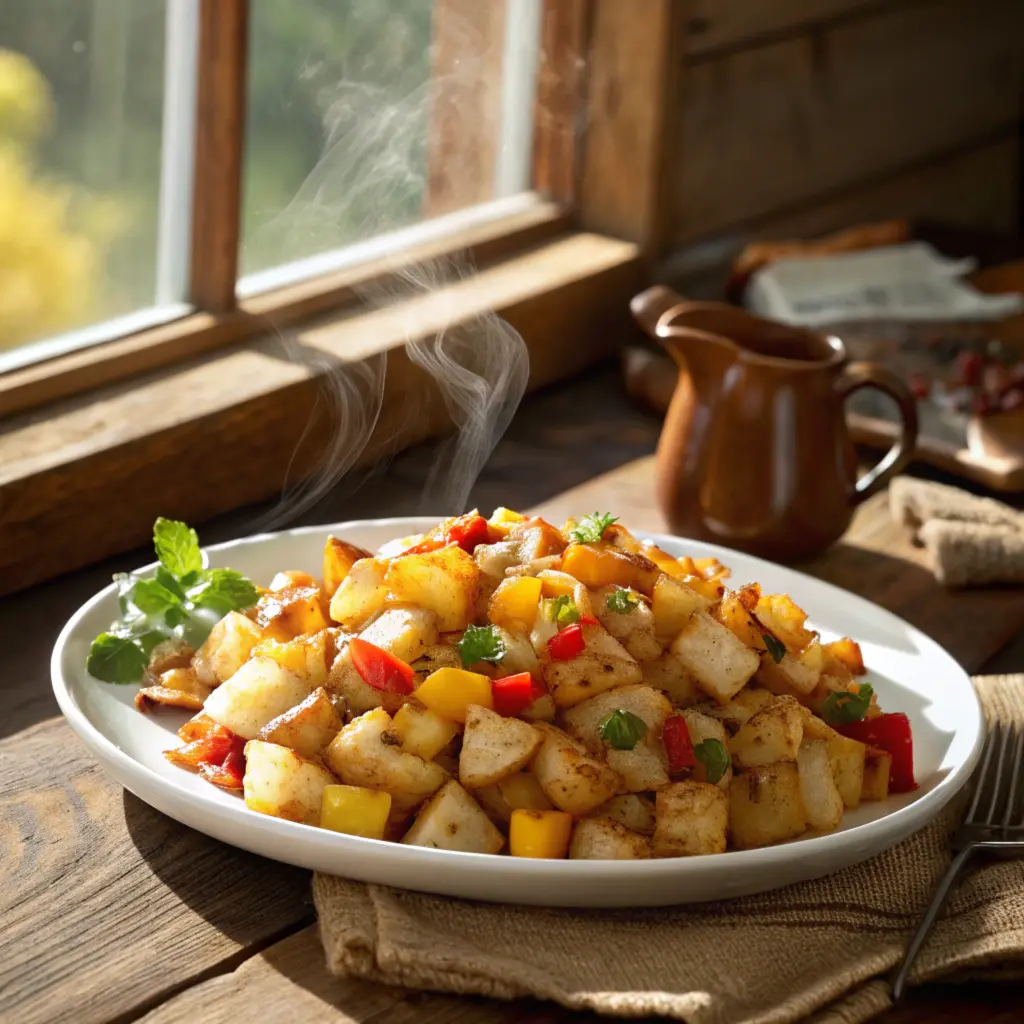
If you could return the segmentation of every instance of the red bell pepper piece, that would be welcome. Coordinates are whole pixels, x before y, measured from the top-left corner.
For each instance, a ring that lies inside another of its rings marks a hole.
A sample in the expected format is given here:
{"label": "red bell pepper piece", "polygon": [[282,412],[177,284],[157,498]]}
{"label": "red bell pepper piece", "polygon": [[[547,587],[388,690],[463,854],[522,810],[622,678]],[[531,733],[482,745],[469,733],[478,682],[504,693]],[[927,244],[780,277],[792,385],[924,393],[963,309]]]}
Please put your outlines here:
{"label": "red bell pepper piece", "polygon": [[671,775],[692,767],[697,763],[692,741],[685,718],[679,715],[673,715],[666,719],[663,728],[663,741],[668,759],[668,768]]}
{"label": "red bell pepper piece", "polygon": [[482,517],[478,515],[468,515],[459,518],[448,530],[446,534],[447,545],[456,544],[468,553],[472,554],[476,546],[489,542],[490,532],[488,522]]}
{"label": "red bell pepper piece", "polygon": [[890,753],[892,760],[889,783],[889,791],[895,793],[911,792],[917,788],[913,765],[913,750],[911,726],[907,715],[902,713],[889,713],[859,721],[839,724],[835,727],[841,734]]}
{"label": "red bell pepper piece", "polygon": [[357,637],[349,641],[348,647],[353,665],[364,682],[376,689],[393,693],[408,694],[413,692],[415,674],[410,665],[385,650]]}
{"label": "red bell pepper piece", "polygon": [[493,708],[498,714],[508,717],[513,717],[521,713],[546,692],[539,684],[535,682],[529,672],[523,672],[492,681]]}
{"label": "red bell pepper piece", "polygon": [[245,741],[240,737],[235,737],[241,746],[234,746],[219,765],[209,762],[204,762],[199,765],[199,774],[208,781],[223,788],[231,790],[242,790],[245,767],[245,763],[243,751]]}
{"label": "red bell pepper piece", "polygon": [[554,635],[548,642],[548,651],[553,660],[570,660],[578,655],[583,651],[585,646],[581,623],[575,623],[564,628]]}
{"label": "red bell pepper piece", "polygon": [[239,790],[243,788],[245,740],[224,727],[217,724],[210,719],[193,719],[188,725],[187,735],[194,737],[182,747],[166,751],[164,756],[175,766],[197,770],[205,779],[224,788]]}

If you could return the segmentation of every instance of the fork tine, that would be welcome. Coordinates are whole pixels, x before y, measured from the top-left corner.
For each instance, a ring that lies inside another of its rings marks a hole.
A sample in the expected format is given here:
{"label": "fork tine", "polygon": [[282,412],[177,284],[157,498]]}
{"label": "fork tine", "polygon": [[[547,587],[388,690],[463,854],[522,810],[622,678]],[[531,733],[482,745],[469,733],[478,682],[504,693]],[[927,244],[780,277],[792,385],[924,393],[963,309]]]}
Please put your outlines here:
{"label": "fork tine", "polygon": [[[1010,789],[1005,813],[1003,817],[1003,827],[1004,831],[1013,825],[1015,802],[1022,765],[1022,757],[1024,757],[1024,731],[1015,724],[1012,728],[1011,735],[1016,738],[1014,745],[1015,749],[1010,776]],[[1024,824],[1024,816],[1021,823]]]}
{"label": "fork tine", "polygon": [[992,786],[992,792],[984,824],[989,826],[993,825],[1005,776],[1004,769],[1004,764],[1011,734],[1001,723],[998,727],[999,738],[998,745],[998,758],[991,778]]}
{"label": "fork tine", "polygon": [[970,804],[964,818],[964,822],[968,824],[974,824],[976,814],[984,787],[997,736],[1001,731],[1001,724],[997,723],[994,727],[989,728],[984,745],[982,762],[979,768],[975,770],[974,781],[974,790]]}

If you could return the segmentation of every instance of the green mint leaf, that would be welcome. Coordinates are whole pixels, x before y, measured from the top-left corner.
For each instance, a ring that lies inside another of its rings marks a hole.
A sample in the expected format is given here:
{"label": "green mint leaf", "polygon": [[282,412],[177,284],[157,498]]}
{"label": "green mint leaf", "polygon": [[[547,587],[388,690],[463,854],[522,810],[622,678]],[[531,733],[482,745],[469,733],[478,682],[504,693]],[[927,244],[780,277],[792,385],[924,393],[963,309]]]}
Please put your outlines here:
{"label": "green mint leaf", "polygon": [[712,784],[719,782],[731,764],[731,758],[725,746],[718,739],[707,739],[694,746],[694,754],[697,759],[705,768],[708,782]]}
{"label": "green mint leaf", "polygon": [[251,607],[256,604],[259,598],[259,591],[250,579],[235,571],[228,569],[202,570],[198,577],[199,581],[188,590],[187,596],[197,608],[208,608],[224,615],[231,611],[240,611]]}
{"label": "green mint leaf", "polygon": [[628,613],[637,607],[639,603],[639,597],[629,589],[621,588],[606,596],[606,605],[609,611],[621,614]]}
{"label": "green mint leaf", "polygon": [[842,692],[833,693],[824,701],[821,711],[822,717],[828,722],[835,725],[844,724],[863,720],[870,706],[873,693],[873,688],[869,683],[860,684],[858,693]]}
{"label": "green mint leaf", "polygon": [[599,724],[598,730],[602,739],[615,749],[622,750],[632,750],[647,732],[647,724],[643,719],[625,709],[619,709],[607,715]]}
{"label": "green mint leaf", "polygon": [[594,513],[583,516],[569,532],[571,537],[578,543],[598,543],[602,538],[605,530],[619,519],[608,513]]}
{"label": "green mint leaf", "polygon": [[181,577],[188,573],[201,571],[203,567],[202,555],[196,531],[183,522],[171,520],[159,517],[154,525],[154,544],[157,556],[162,565],[174,576]]}
{"label": "green mint leaf", "polygon": [[140,680],[148,664],[148,653],[139,637],[115,632],[106,632],[99,635],[92,643],[86,664],[87,670],[92,676],[106,682],[125,684]]}
{"label": "green mint leaf", "polygon": [[579,621],[580,615],[573,599],[565,594],[555,598],[543,599],[542,604],[542,612],[547,619],[555,624],[560,630]]}
{"label": "green mint leaf", "polygon": [[130,601],[145,616],[158,619],[162,619],[170,609],[181,608],[181,599],[173,592],[156,579],[138,579],[135,584],[130,594]]}
{"label": "green mint leaf", "polygon": [[495,625],[487,626],[470,626],[466,629],[462,639],[457,645],[464,666],[468,666],[481,662],[496,664],[502,660],[506,653],[505,646]]}
{"label": "green mint leaf", "polygon": [[768,651],[775,663],[780,663],[786,653],[786,647],[773,635],[767,632],[762,634],[762,638]]}
{"label": "green mint leaf", "polygon": [[158,565],[155,571],[154,578],[164,587],[177,597],[183,602],[186,600],[185,587],[183,584],[190,574],[186,574],[181,581],[162,565]]}

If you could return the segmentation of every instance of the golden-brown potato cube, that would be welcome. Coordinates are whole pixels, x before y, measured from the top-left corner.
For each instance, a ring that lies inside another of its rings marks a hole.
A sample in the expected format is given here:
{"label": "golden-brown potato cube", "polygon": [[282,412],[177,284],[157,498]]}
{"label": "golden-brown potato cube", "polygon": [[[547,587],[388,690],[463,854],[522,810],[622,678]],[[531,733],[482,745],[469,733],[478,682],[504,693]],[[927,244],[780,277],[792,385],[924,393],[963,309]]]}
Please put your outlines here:
{"label": "golden-brown potato cube", "polygon": [[760,595],[754,610],[755,618],[770,632],[792,653],[797,653],[803,650],[817,638],[817,634],[805,628],[806,614],[787,594]]}
{"label": "golden-brown potato cube", "polygon": [[540,517],[534,516],[513,527],[509,534],[509,540],[517,545],[520,563],[529,563],[552,556],[560,555],[567,547],[566,537],[555,527]]}
{"label": "golden-brown potato cube", "polygon": [[329,644],[333,645],[333,639],[326,629],[315,634],[297,637],[289,641],[281,641],[270,639],[263,640],[252,649],[251,657],[266,657],[277,662],[307,682],[311,689],[325,685],[328,670],[327,651]]}
{"label": "golden-brown potato cube", "polygon": [[725,852],[729,812],[726,793],[718,787],[705,783],[687,780],[669,785],[659,790],[656,795],[656,821],[653,839],[653,856],[657,858],[687,856]]}
{"label": "golden-brown potato cube", "polygon": [[532,576],[516,576],[502,579],[490,597],[487,614],[487,618],[495,625],[516,633],[529,633],[536,619],[543,584],[541,580]]}
{"label": "golden-brown potato cube", "polygon": [[320,632],[328,626],[325,611],[323,594],[317,586],[292,586],[281,590],[265,593],[257,603],[256,622],[262,629],[262,637],[282,641],[287,641],[301,635]]}
{"label": "golden-brown potato cube", "polygon": [[385,577],[389,603],[409,604],[432,611],[437,616],[438,628],[443,631],[463,629],[474,618],[480,582],[480,569],[469,554],[457,546],[450,546],[432,552],[402,556],[389,561]]}
{"label": "golden-brown potato cube", "polygon": [[441,668],[462,668],[463,664],[457,648],[449,643],[437,643],[427,647],[411,665],[416,676],[415,686],[419,685],[431,674]]}
{"label": "golden-brown potato cube", "polygon": [[821,676],[821,646],[815,642],[797,655],[787,651],[777,664],[772,655],[766,652],[760,655],[760,666],[755,678],[760,685],[778,695],[806,696],[814,690]]}
{"label": "golden-brown potato cube", "polygon": [[253,647],[261,640],[262,634],[259,625],[240,613],[231,611],[215,624],[207,638],[193,656],[192,665],[200,682],[209,687],[216,687],[232,676],[250,656]]}
{"label": "golden-brown potato cube", "polygon": [[741,849],[755,848],[781,842],[803,834],[807,826],[807,818],[802,795],[798,768],[796,762],[791,761],[762,766],[734,774],[729,791],[729,829],[734,847]]}
{"label": "golden-brown potato cube", "polygon": [[667,644],[676,638],[686,625],[694,613],[707,610],[711,603],[708,599],[680,580],[664,574],[658,579],[653,588],[651,609],[656,635],[660,641]]}
{"label": "golden-brown potato cube", "polygon": [[[681,713],[686,722],[691,741],[694,747],[708,740],[718,741],[729,752],[729,740],[724,724],[713,717],[696,709],[683,709]],[[714,784],[727,793],[733,772],[731,762],[720,778]],[[693,781],[708,782],[706,766],[698,759],[693,769]]]}
{"label": "golden-brown potato cube", "polygon": [[300,570],[284,570],[276,573],[272,579],[267,589],[272,592],[277,592],[296,587],[317,587],[318,583],[310,573]]}
{"label": "golden-brown potato cube", "polygon": [[343,727],[327,749],[326,760],[329,767],[345,784],[387,791],[392,795],[392,813],[397,816],[412,810],[444,784],[449,775],[439,765],[402,750],[400,738],[394,732],[390,716],[381,707],[367,712]]}
{"label": "golden-brown potato cube", "polygon": [[355,562],[334,593],[330,602],[330,617],[348,630],[357,630],[382,610],[387,594],[384,580],[388,562],[380,558],[364,558]]}
{"label": "golden-brown potato cube", "polygon": [[450,780],[421,808],[413,825],[401,840],[403,844],[458,851],[493,854],[498,853],[505,841],[504,837],[469,793],[456,780]]}
{"label": "golden-brown potato cube", "polygon": [[500,780],[496,785],[510,809],[543,810],[553,809],[551,803],[548,799],[535,776],[524,770]]}
{"label": "golden-brown potato cube", "polygon": [[173,706],[198,711],[204,707],[205,700],[211,692],[209,687],[199,682],[194,668],[181,667],[165,670],[153,685],[140,689],[136,695],[135,703],[138,710],[145,712],[157,705]]}
{"label": "golden-brown potato cube", "polygon": [[852,675],[864,675],[866,670],[861,649],[858,643],[847,637],[838,640],[823,646],[828,657],[844,666]]}
{"label": "golden-brown potato cube", "polygon": [[245,771],[243,781],[244,800],[249,809],[261,813],[314,826],[319,824],[324,789],[336,781],[321,764],[305,759],[289,748],[257,740],[250,740],[245,746]]}
{"label": "golden-brown potato cube", "polygon": [[437,616],[431,610],[409,607],[391,607],[384,611],[358,634],[360,638],[385,650],[410,665],[425,654],[427,649],[438,643]]}
{"label": "golden-brown potato cube", "polygon": [[412,695],[376,689],[365,682],[359,674],[351,660],[351,655],[347,646],[337,656],[327,678],[326,687],[330,693],[343,699],[348,710],[349,717],[355,717],[377,707],[383,707],[390,715],[394,715],[406,703],[411,699]]}
{"label": "golden-brown potato cube", "polygon": [[686,626],[671,646],[671,650],[682,662],[704,692],[724,704],[738,692],[754,674],[760,663],[756,653],[742,644],[731,632],[705,612],[697,612],[692,615]]}
{"label": "golden-brown potato cube", "polygon": [[371,552],[330,535],[326,540],[323,556],[323,588],[327,598],[331,599],[356,562],[360,560],[373,557]]}
{"label": "golden-brown potato cube", "polygon": [[850,809],[855,809],[860,803],[865,773],[865,758],[868,748],[861,742],[841,735],[833,731],[828,741],[831,767],[836,784],[845,806]]}
{"label": "golden-brown potato cube", "polygon": [[304,700],[311,691],[310,685],[303,679],[269,658],[259,657],[245,662],[234,675],[210,694],[204,705],[205,713],[216,722],[245,739],[256,739],[261,729],[269,722]]}
{"label": "golden-brown potato cube", "polygon": [[828,740],[805,738],[801,744],[797,758],[797,762],[802,796],[809,826],[819,832],[827,832],[837,828],[842,819],[844,804],[832,774]]}
{"label": "golden-brown potato cube", "polygon": [[609,799],[621,788],[622,779],[605,764],[588,756],[585,746],[559,729],[544,723],[535,723],[534,727],[542,732],[544,739],[531,764],[531,771],[535,775],[545,794],[558,809],[581,816]]}
{"label": "golden-brown potato cube", "polygon": [[678,657],[669,650],[657,658],[641,664],[643,684],[662,690],[677,708],[684,708],[705,700],[705,694],[698,686],[693,676]]}
{"label": "golden-brown potato cube", "polygon": [[634,594],[636,603],[626,611],[613,611],[607,604],[607,598],[621,588],[606,587],[595,593],[593,605],[598,619],[608,632],[624,646],[631,656],[641,662],[659,657],[662,653],[662,645],[655,636],[654,619],[650,607]]}
{"label": "golden-brown potato cube", "polygon": [[864,760],[863,780],[860,797],[861,801],[879,801],[887,798],[889,789],[889,781],[892,762],[892,757],[888,752],[873,748],[869,748]]}
{"label": "golden-brown potato cube", "polygon": [[584,818],[575,823],[568,855],[570,859],[625,860],[648,859],[651,855],[651,839],[631,831],[618,822],[607,818]]}
{"label": "golden-brown potato cube", "polygon": [[541,734],[529,724],[514,718],[506,718],[486,708],[470,704],[466,712],[465,728],[459,762],[459,778],[463,786],[472,789],[493,784],[521,770],[532,758],[543,740]]}
{"label": "golden-brown potato cube", "polygon": [[588,817],[604,817],[617,822],[633,832],[648,836],[653,834],[655,826],[655,808],[654,801],[646,795],[630,793],[618,795],[588,813]]}
{"label": "golden-brown potato cube", "polygon": [[775,700],[775,695],[768,691],[749,684],[736,694],[730,701],[723,705],[710,701],[696,705],[697,710],[722,722],[727,732],[733,734],[756,713]]}
{"label": "golden-brown potato cube", "polygon": [[318,688],[299,704],[267,723],[259,732],[259,739],[274,744],[291,748],[302,757],[312,759],[320,756],[342,726],[341,718],[327,692],[322,688]]}
{"label": "golden-brown potato cube", "polygon": [[[637,684],[607,691],[582,702],[564,713],[563,724],[568,733],[581,741],[592,755],[603,758],[609,767],[622,778],[624,788],[631,792],[642,792],[655,789],[669,782],[666,753],[661,738],[664,721],[673,710],[671,703],[661,692],[643,684]],[[624,710],[639,717],[647,727],[646,733],[631,750],[615,749],[600,736],[600,723],[617,710]]]}
{"label": "golden-brown potato cube", "polygon": [[716,612],[716,618],[727,628],[746,646],[759,651],[767,650],[763,635],[763,628],[757,623],[744,603],[740,592],[730,592],[725,595]]}
{"label": "golden-brown potato cube", "polygon": [[[172,637],[157,644],[150,653],[148,663],[143,676],[143,685],[156,685],[159,678],[163,673],[176,668],[195,668],[192,661],[197,651],[180,638]],[[210,688],[214,685],[208,682],[203,684]]]}
{"label": "golden-brown potato cube", "polygon": [[432,760],[452,741],[459,731],[459,724],[428,709],[413,700],[401,706],[394,715],[393,724],[394,732],[399,736],[403,750],[427,760]]}
{"label": "golden-brown potato cube", "polygon": [[527,672],[537,680],[541,675],[540,662],[528,636],[524,633],[514,632],[496,626],[496,632],[505,650],[504,656],[497,666],[480,663],[472,669],[497,678]]}
{"label": "golden-brown potato cube", "polygon": [[533,701],[524,711],[520,712],[520,717],[532,721],[544,721],[551,722],[555,720],[557,713],[557,707],[550,693],[544,693]]}
{"label": "golden-brown potato cube", "polygon": [[582,630],[585,646],[582,653],[568,660],[549,660],[543,670],[545,680],[557,706],[561,708],[570,707],[605,690],[641,682],[642,676],[640,665],[603,627],[584,624]]}
{"label": "golden-brown potato cube", "polygon": [[802,710],[792,697],[778,697],[753,715],[740,727],[729,743],[729,748],[738,767],[751,768],[780,761],[795,761],[803,736],[804,718]]}

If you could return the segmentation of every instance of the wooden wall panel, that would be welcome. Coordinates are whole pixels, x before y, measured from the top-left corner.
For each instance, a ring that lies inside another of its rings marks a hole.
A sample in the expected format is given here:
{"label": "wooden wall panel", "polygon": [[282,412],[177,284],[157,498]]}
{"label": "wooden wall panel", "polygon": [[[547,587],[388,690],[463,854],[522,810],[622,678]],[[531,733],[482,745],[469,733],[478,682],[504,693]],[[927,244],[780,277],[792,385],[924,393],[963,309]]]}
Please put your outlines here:
{"label": "wooden wall panel", "polygon": [[807,205],[814,199],[997,133],[1019,119],[1024,4],[1017,0],[937,0],[837,25],[832,29],[691,64],[683,79],[676,108],[680,158],[668,171],[672,176],[671,245],[677,246],[753,219]]}

